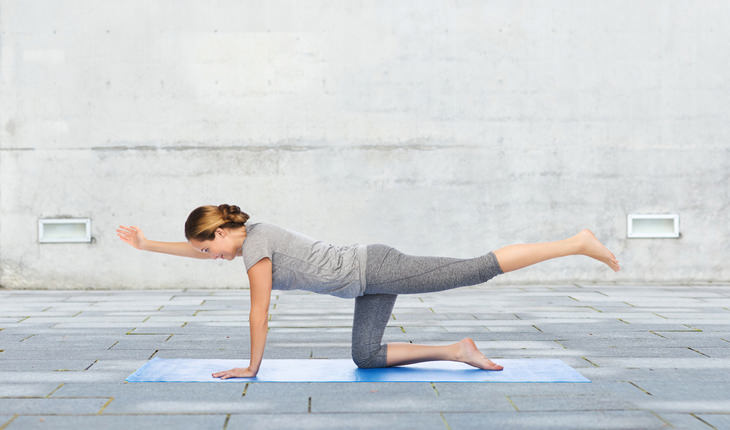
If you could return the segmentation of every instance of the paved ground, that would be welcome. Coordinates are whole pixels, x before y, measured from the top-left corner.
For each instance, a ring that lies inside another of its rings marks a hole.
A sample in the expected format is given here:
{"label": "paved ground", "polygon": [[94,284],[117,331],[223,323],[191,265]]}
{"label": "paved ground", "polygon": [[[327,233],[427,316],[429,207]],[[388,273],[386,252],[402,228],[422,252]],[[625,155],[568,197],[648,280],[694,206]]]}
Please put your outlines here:
{"label": "paved ground", "polygon": [[[495,286],[485,285],[423,295],[399,296],[385,340],[440,344],[471,336],[485,353],[492,359],[540,357],[561,358],[593,383],[289,383],[127,383],[123,380],[152,357],[248,358],[247,290],[53,291],[0,290],[0,429],[67,428],[193,428],[197,429],[278,428],[375,428],[402,429],[569,428],[691,429],[730,428],[730,286],[591,286],[587,285],[529,286]],[[272,358],[348,358],[353,301],[303,292],[275,293],[272,302],[270,329],[265,357]]]}

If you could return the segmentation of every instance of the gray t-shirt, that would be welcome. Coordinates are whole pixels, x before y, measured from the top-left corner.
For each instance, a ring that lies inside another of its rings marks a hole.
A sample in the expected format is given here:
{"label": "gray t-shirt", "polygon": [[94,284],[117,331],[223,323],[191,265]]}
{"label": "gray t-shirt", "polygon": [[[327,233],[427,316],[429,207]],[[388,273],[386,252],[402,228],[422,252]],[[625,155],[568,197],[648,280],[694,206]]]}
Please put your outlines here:
{"label": "gray t-shirt", "polygon": [[365,272],[367,255],[366,245],[358,244],[339,246],[316,240],[297,232],[288,230],[269,223],[260,222],[246,225],[247,235],[242,246],[242,254],[246,271],[263,258],[268,257],[272,263],[272,288],[280,290],[301,289],[346,298],[353,298],[363,294],[366,285]]}

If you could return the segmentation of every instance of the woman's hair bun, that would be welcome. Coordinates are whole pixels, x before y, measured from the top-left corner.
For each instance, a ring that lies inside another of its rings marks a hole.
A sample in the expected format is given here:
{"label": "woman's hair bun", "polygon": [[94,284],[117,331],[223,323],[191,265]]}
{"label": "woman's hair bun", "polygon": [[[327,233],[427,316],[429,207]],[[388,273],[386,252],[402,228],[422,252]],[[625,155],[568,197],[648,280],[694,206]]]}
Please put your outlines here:
{"label": "woman's hair bun", "polygon": [[227,218],[229,214],[233,214],[241,212],[239,207],[235,205],[221,204],[217,208],[221,211],[223,218]]}
{"label": "woman's hair bun", "polygon": [[217,206],[220,211],[222,219],[227,222],[238,223],[245,223],[249,219],[249,215],[241,211],[240,207],[236,205],[221,204]]}
{"label": "woman's hair bun", "polygon": [[200,206],[192,211],[185,223],[185,236],[187,240],[195,239],[201,241],[214,240],[215,236],[215,231],[219,228],[239,228],[244,225],[248,220],[250,216],[246,213],[241,211],[239,207],[235,205],[222,204],[217,206],[213,205]]}

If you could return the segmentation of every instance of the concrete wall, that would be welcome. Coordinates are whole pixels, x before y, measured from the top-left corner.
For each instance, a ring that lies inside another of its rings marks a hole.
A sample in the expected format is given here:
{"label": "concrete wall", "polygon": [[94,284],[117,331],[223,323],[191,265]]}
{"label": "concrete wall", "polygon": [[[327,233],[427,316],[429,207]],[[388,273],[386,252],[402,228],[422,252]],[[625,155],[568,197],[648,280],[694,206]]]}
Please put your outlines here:
{"label": "concrete wall", "polygon": [[[588,227],[618,256],[624,269],[618,273],[582,255],[553,260],[496,278],[493,283],[548,282],[730,282],[730,224],[727,216],[730,199],[730,43],[730,3],[726,1],[456,1],[192,1],[0,0],[0,285],[11,288],[71,288],[246,287],[243,263],[186,259],[136,251],[115,237],[118,224],[139,226],[150,239],[183,242],[183,223],[191,209],[203,204],[236,203],[253,216],[251,221],[269,221],[333,243],[386,243],[412,254],[470,257],[513,243],[558,240]],[[91,217],[93,241],[89,244],[38,244],[37,219],[62,216]],[[626,239],[627,213],[679,213],[682,234],[680,239]]]}

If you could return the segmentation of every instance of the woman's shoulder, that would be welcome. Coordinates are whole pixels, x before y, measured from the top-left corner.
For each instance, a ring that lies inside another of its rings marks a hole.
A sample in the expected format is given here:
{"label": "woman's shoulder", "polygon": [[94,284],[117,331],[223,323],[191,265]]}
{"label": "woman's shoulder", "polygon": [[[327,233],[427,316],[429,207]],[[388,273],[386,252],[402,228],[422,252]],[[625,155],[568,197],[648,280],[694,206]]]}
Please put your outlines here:
{"label": "woman's shoulder", "polygon": [[263,230],[280,229],[282,228],[274,224],[266,222],[252,222],[254,223],[249,223],[245,224],[245,226],[247,231],[252,230]]}
{"label": "woman's shoulder", "polygon": [[287,231],[279,226],[271,223],[265,222],[255,222],[250,224],[245,224],[246,228],[247,234],[269,235],[273,235],[280,234]]}
{"label": "woman's shoulder", "polygon": [[290,233],[286,230],[274,224],[265,222],[254,222],[256,223],[246,224],[246,238],[243,243],[244,250],[263,249],[270,249],[272,250],[290,242]]}
{"label": "woman's shoulder", "polygon": [[307,235],[291,229],[285,228],[275,224],[267,222],[256,222],[249,225],[247,223],[247,233],[250,233],[270,237],[275,237],[290,240],[298,238],[303,238],[310,241],[315,239],[313,239]]}

